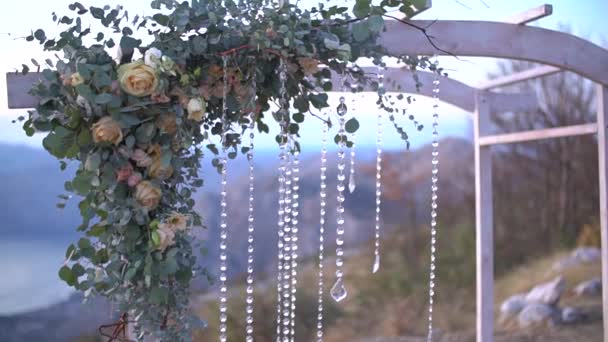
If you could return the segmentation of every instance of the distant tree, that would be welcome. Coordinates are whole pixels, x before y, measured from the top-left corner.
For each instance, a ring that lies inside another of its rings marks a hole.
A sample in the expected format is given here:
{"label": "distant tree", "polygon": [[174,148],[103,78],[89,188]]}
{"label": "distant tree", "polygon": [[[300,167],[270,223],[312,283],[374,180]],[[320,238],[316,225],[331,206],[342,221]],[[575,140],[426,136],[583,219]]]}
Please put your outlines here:
{"label": "distant tree", "polygon": [[[520,258],[556,248],[575,244],[578,232],[584,225],[593,221],[598,214],[598,189],[597,138],[592,135],[579,136],[500,146],[495,147],[494,167],[495,207],[497,238],[505,242],[497,249],[509,249],[509,254],[513,255],[514,250],[521,249]],[[502,133],[589,123],[595,121],[595,88],[592,83],[573,73],[562,72],[557,74],[530,81],[503,89],[506,93],[513,90],[535,92],[540,102],[540,109],[534,112],[520,113],[492,114],[493,129],[498,133]],[[493,76],[510,74],[534,67],[532,63],[516,61],[499,63],[499,72]],[[535,243],[534,249],[530,249],[531,243]]]}

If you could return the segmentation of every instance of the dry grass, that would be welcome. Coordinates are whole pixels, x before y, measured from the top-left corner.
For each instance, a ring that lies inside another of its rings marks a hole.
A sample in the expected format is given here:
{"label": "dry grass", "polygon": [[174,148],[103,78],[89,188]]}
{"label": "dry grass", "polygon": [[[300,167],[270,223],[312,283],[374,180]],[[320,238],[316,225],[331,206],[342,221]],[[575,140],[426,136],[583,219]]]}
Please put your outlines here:
{"label": "dry grass", "polygon": [[[372,342],[404,342],[423,341],[426,333],[428,292],[428,236],[423,231],[395,234],[384,242],[381,269],[377,274],[371,275],[372,251],[367,249],[349,253],[347,260],[346,279],[349,295],[345,301],[336,305],[326,297],[326,327],[325,342],[359,341]],[[442,342],[475,342],[475,333],[474,237],[469,227],[459,227],[444,233],[439,250],[438,283],[435,312],[435,325],[441,332],[436,340]],[[575,341],[580,342],[601,342],[601,298],[579,299],[567,292],[562,303],[585,309],[591,316],[587,324],[538,330],[518,331],[498,325],[496,341],[503,342]],[[511,295],[529,290],[535,285],[552,279],[558,275],[550,269],[553,263],[568,254],[562,251],[548,257],[540,258],[516,268],[497,279],[495,286],[497,308],[503,300]],[[301,341],[311,341],[315,331],[317,267],[314,258],[302,263],[299,280],[297,339]],[[269,284],[263,291],[256,293],[255,313],[256,327],[256,341],[272,341],[274,333],[276,289]],[[230,300],[230,340],[244,340],[244,294],[241,288]],[[210,327],[203,332],[196,332],[195,341],[217,341],[217,307],[214,300],[201,305],[199,313],[209,319]],[[590,264],[568,269],[563,272],[569,291],[577,284],[600,274],[599,264]],[[326,263],[326,293],[332,285],[334,261],[330,256]]]}

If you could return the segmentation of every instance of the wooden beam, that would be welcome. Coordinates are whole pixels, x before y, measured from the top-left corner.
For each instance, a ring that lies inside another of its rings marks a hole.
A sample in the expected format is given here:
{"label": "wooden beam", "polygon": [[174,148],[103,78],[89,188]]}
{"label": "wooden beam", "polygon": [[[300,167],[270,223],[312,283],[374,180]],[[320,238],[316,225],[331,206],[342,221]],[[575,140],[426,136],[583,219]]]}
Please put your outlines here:
{"label": "wooden beam", "polygon": [[543,129],[526,131],[511,133],[487,136],[480,137],[479,141],[480,145],[485,146],[514,143],[547,139],[554,138],[583,135],[594,134],[598,132],[598,125],[594,123],[577,125],[554,128]]}
{"label": "wooden beam", "polygon": [[[413,94],[428,97],[432,97],[434,74],[430,72],[422,71],[413,72],[406,68],[388,68],[385,72],[385,87],[388,92],[397,92]],[[476,89],[466,84],[447,77],[440,77],[440,99],[445,102],[451,104],[471,113],[475,110],[474,98]],[[532,111],[539,108],[537,98],[534,93],[487,93],[487,97],[491,97],[493,108],[496,112],[507,112]],[[376,67],[363,67],[364,72],[372,79],[377,72]],[[341,75],[335,74],[332,77],[332,84],[337,85],[342,83]],[[370,85],[365,85],[363,89],[366,91],[372,91]],[[420,84],[418,89],[413,75],[416,75]],[[337,91],[338,87],[333,88]]]}
{"label": "wooden beam", "polygon": [[599,210],[601,234],[601,257],[603,306],[603,340],[608,342],[608,138],[607,133],[608,127],[608,87],[599,85],[597,89],[597,104],[598,102],[597,115],[598,147],[599,181]]}
{"label": "wooden beam", "polygon": [[512,16],[503,21],[505,22],[520,25],[524,25],[544,17],[550,16],[553,12],[553,7],[549,4],[545,4],[538,7],[530,9],[526,11]]}
{"label": "wooden beam", "polygon": [[[432,84],[434,76],[431,72],[420,71],[416,72],[419,82],[423,85],[417,90],[414,74],[408,69],[400,68],[388,68],[385,73],[386,78],[385,85],[388,92],[400,92],[432,97]],[[11,73],[7,75],[8,108],[34,108],[39,100],[27,93],[34,83],[39,81],[43,76],[39,73],[29,73],[25,76],[19,73]],[[441,77],[441,91],[440,96],[441,100],[456,106],[468,112],[474,112],[474,95],[475,89],[461,82],[445,77]],[[515,94],[509,93],[487,93],[492,98],[493,108],[498,112],[532,111],[538,108],[537,96],[532,93]],[[333,84],[337,85],[341,84],[341,75],[333,74],[332,79]],[[363,67],[365,73],[372,75],[376,73],[376,69],[372,67]],[[371,92],[369,85],[363,88]]]}
{"label": "wooden beam", "polygon": [[490,104],[484,92],[478,92],[475,97],[476,103],[476,110],[473,119],[474,123],[475,153],[476,233],[476,342],[492,342],[494,327],[494,248],[493,225],[493,201],[492,178],[492,162],[491,147],[479,144],[482,135],[488,132],[490,127]]}
{"label": "wooden beam", "polygon": [[[480,56],[530,61],[553,66],[574,72],[598,83],[608,86],[608,70],[605,66],[608,59],[608,51],[590,42],[570,34],[537,27],[496,22],[478,21],[464,21],[442,20],[437,21],[413,20],[408,22],[418,28],[413,27],[400,22],[386,20],[385,25],[386,31],[381,33],[378,42],[386,48],[389,55],[395,56],[412,55],[410,56],[425,55],[430,56],[435,54],[446,55],[445,50],[456,56]],[[419,28],[425,28],[425,31],[442,51],[435,48]]]}
{"label": "wooden beam", "polygon": [[29,73],[25,75],[18,73],[6,73],[7,89],[7,103],[9,109],[28,108],[34,108],[38,102],[38,99],[28,93],[34,84],[41,81],[42,77],[42,73]]}
{"label": "wooden beam", "polygon": [[551,66],[546,65],[538,67],[519,72],[489,80],[483,82],[479,85],[479,89],[487,90],[506,86],[521,82],[530,80],[550,75],[557,73],[561,71],[561,69]]}

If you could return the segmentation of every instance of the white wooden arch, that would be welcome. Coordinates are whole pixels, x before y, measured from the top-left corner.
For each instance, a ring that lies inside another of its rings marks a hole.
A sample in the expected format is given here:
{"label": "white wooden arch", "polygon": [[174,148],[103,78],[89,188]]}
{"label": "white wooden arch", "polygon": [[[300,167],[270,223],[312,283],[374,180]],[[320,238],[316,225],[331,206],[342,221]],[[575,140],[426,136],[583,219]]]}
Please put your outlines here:
{"label": "white wooden arch", "polygon": [[[477,342],[492,342],[494,329],[494,272],[491,145],[585,134],[597,134],[598,142],[600,217],[602,249],[602,264],[604,340],[608,342],[608,149],[606,133],[608,121],[608,51],[585,40],[569,34],[536,27],[528,27],[524,24],[551,13],[552,6],[546,5],[522,14],[506,23],[481,21],[452,21],[448,20],[430,21],[411,20],[406,22],[417,27],[395,21],[386,21],[386,31],[381,34],[380,41],[392,55],[446,55],[445,51],[458,56],[474,56],[503,58],[531,61],[546,65],[541,67],[487,82],[476,89],[453,80],[442,78],[440,99],[474,113],[476,212],[477,303]],[[490,125],[489,112],[494,111],[524,111],[537,106],[534,95],[494,93],[488,90],[510,84],[559,72],[563,70],[571,71],[598,83],[597,123],[491,136],[487,135]],[[38,76],[34,74],[29,79],[13,74],[7,74],[8,108],[32,108],[36,103],[36,99],[29,97],[26,92]],[[424,84],[418,93],[409,71],[396,69],[387,70],[387,79],[394,80],[385,82],[387,90],[414,93],[430,96],[431,74],[422,72],[417,73]],[[423,28],[434,41],[434,46],[418,28]]]}
{"label": "white wooden arch", "polygon": [[[427,21],[413,20],[407,22],[417,27],[394,21],[386,22],[386,30],[379,39],[392,55],[447,55],[446,50],[452,55],[490,57],[532,61],[546,66],[485,83],[474,95],[475,107],[474,121],[475,153],[476,228],[477,292],[476,306],[477,314],[477,342],[490,342],[494,340],[494,263],[492,165],[491,145],[586,134],[597,134],[598,141],[599,181],[599,211],[601,231],[602,255],[603,312],[604,340],[608,342],[608,146],[606,138],[608,119],[608,51],[590,42],[567,33],[522,25],[532,20],[524,20],[507,23],[479,21]],[[500,110],[492,102],[492,94],[489,89],[555,73],[563,70],[571,71],[597,83],[597,123],[522,132],[493,136],[488,136],[490,125],[489,112]],[[428,36],[423,35],[419,28],[423,28]],[[435,46],[428,41],[431,36]],[[531,17],[525,14],[521,18]]]}

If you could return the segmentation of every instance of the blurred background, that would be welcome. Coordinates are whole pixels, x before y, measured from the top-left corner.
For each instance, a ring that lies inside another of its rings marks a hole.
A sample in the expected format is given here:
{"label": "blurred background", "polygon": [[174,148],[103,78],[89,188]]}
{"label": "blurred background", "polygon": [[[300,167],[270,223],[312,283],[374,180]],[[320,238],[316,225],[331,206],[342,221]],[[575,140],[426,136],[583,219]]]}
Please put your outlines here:
{"label": "blurred background", "polygon": [[[602,341],[601,292],[599,254],[597,136],[589,135],[495,147],[494,152],[495,265],[497,341]],[[409,151],[386,119],[386,155],[383,161],[384,192],[382,265],[379,273],[371,276],[374,218],[375,131],[377,108],[366,98],[358,96],[355,114],[362,125],[357,138],[356,192],[346,195],[346,280],[350,296],[339,305],[326,298],[326,342],[351,341],[379,342],[412,341],[426,335],[429,246],[432,100],[414,95],[415,100],[406,110],[426,127],[419,133],[407,118],[402,123],[411,138]],[[57,161],[41,148],[41,136],[27,138],[18,124],[10,122],[26,111],[6,109],[6,84],[3,76],[0,82],[0,282],[0,342],[27,341],[101,341],[95,332],[99,325],[114,322],[117,316],[111,305],[98,298],[82,304],[82,298],[58,279],[57,271],[64,260],[66,247],[79,238],[77,200],[73,198],[63,210],[55,206],[74,167],[61,172]],[[440,138],[439,224],[436,311],[437,334],[447,341],[475,341],[475,249],[472,126],[470,114],[444,103],[440,104]],[[276,268],[276,174],[277,150],[273,135],[256,137],[256,215],[260,218],[256,226],[256,341],[272,341],[276,297],[273,272]],[[301,341],[313,340],[316,324],[316,254],[318,247],[320,121],[310,117],[302,128],[302,163],[300,248],[302,257],[299,277],[297,338]],[[565,72],[508,88],[503,91],[534,91],[541,100],[541,110],[531,113],[492,114],[493,130],[498,133],[595,122],[595,85],[571,73]],[[38,46],[21,39],[33,29],[43,28],[50,37],[55,29],[50,14],[67,12],[68,0],[12,2],[11,9],[0,12],[0,73],[12,72],[31,59],[45,57]],[[576,1],[554,0],[553,15],[530,24],[570,32],[606,48],[608,44],[607,2],[603,0]],[[416,19],[441,19],[498,21],[543,3],[530,0],[440,0]],[[231,292],[229,325],[233,341],[244,340],[244,275],[246,268],[246,212],[234,209],[230,214],[232,232],[230,247]],[[219,211],[218,178],[208,159],[202,163],[207,185],[199,191],[197,205],[207,224],[192,231],[203,240],[209,252],[198,260],[214,274],[218,260],[217,240]],[[534,67],[529,63],[480,58],[440,57],[439,62],[453,78],[474,86],[486,79]],[[192,295],[193,311],[209,321],[209,329],[195,332],[195,341],[217,341],[217,297],[214,287],[202,276],[195,281]],[[234,160],[229,167],[229,208],[246,208],[246,160]],[[527,308],[521,297],[537,285],[552,298],[542,306]],[[125,5],[131,14],[150,15],[149,0],[134,0]],[[335,146],[330,144],[328,189],[335,189]],[[333,244],[329,244],[327,293],[332,282]],[[333,241],[336,232],[329,223],[327,241]],[[317,5],[313,0],[299,1],[304,8]],[[330,94],[333,109],[340,94]],[[329,202],[328,213],[335,213],[334,203]],[[588,61],[608,65],[608,61]],[[113,6],[119,1],[106,1]]]}

